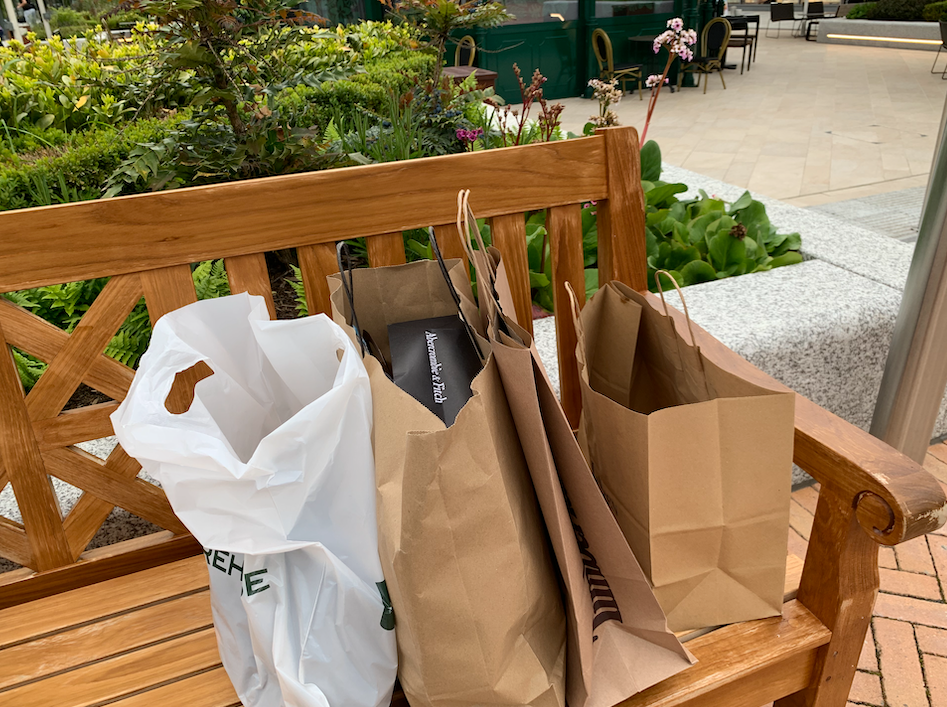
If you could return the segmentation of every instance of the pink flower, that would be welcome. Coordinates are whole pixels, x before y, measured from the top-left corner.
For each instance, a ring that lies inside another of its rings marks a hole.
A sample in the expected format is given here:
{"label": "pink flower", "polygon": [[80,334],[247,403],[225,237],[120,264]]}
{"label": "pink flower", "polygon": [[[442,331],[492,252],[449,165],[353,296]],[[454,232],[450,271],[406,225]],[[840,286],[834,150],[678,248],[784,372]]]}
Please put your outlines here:
{"label": "pink flower", "polygon": [[[653,88],[661,83],[661,75],[655,74],[648,77],[645,82],[646,87]],[[668,84],[670,79],[664,78],[663,84]]]}

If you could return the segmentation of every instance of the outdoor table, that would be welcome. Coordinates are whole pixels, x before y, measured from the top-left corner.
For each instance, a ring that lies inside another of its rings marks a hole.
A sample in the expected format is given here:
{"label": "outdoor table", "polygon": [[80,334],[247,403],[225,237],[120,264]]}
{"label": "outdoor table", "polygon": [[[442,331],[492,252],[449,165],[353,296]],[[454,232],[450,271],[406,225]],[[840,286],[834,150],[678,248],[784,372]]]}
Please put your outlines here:
{"label": "outdoor table", "polygon": [[459,84],[472,73],[476,76],[477,84],[477,89],[481,90],[494,87],[498,76],[497,72],[492,71],[476,67],[466,66],[456,66],[452,67],[444,67],[443,74],[450,77],[455,84]]}
{"label": "outdoor table", "polygon": [[[657,55],[652,51],[651,46],[658,35],[652,34],[650,35],[640,35],[629,37],[633,51],[636,57],[641,53],[641,44],[647,44],[646,56],[648,57],[644,64],[647,71],[645,78],[649,75],[663,72],[664,64],[658,66],[657,57],[662,54],[666,57],[666,49],[662,47],[661,51]],[[671,92],[675,92],[676,88],[672,80],[669,85]],[[669,72],[669,77],[672,72]]]}

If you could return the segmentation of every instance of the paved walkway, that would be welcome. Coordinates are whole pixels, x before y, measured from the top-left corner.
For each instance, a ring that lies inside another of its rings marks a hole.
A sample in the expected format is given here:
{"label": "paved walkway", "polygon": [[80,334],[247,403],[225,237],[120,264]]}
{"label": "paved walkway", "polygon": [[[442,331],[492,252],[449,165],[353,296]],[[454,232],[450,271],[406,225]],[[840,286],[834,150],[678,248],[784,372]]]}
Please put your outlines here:
{"label": "paved walkway", "polygon": [[[861,654],[848,705],[869,705],[873,707],[947,707],[947,597],[944,584],[947,580],[947,529],[942,528],[935,533],[892,548],[881,547],[879,560],[880,592],[876,601],[871,629]],[[791,513],[790,552],[802,558],[805,554],[818,498],[818,485],[796,491],[793,495]],[[947,489],[947,443],[938,443],[930,448],[925,465]]]}
{"label": "paved walkway", "polygon": [[[726,91],[717,76],[712,76],[705,95],[701,89],[686,88],[675,94],[662,90],[647,134],[661,145],[665,161],[802,207],[926,185],[947,90],[947,82],[930,73],[934,52],[820,44],[792,38],[785,31],[780,39],[761,38],[757,61],[749,72],[726,71]],[[597,102],[580,98],[564,99],[563,128],[579,133],[591,114],[597,111]],[[648,101],[639,101],[637,95],[626,95],[616,108],[621,124],[643,128]]]}

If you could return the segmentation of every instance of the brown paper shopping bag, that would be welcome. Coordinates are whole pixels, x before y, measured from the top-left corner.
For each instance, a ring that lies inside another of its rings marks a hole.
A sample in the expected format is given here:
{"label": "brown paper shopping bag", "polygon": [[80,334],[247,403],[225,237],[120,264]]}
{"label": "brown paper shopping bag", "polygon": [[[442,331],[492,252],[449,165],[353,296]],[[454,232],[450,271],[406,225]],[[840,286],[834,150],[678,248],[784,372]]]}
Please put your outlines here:
{"label": "brown paper shopping bag", "polygon": [[[552,545],[564,590],[568,631],[567,703],[571,707],[610,707],[690,666],[694,660],[667,627],[665,617],[641,569],[610,511],[584,458],[529,334],[501,312],[513,312],[507,276],[498,250],[482,248],[467,252],[476,269],[481,305],[492,294],[498,298],[482,308],[488,312],[490,340]],[[465,203],[460,204],[459,232],[479,238]]]}
{"label": "brown paper shopping bag", "polygon": [[[495,361],[485,340],[480,340],[487,361],[471,385],[473,393],[449,428],[423,404],[393,384],[374,357],[365,358],[372,388],[379,550],[395,615],[401,683],[411,706],[464,707],[476,705],[530,705],[560,707],[564,704],[565,624],[560,594],[539,509]],[[457,311],[436,261],[422,261],[400,266],[358,269],[351,274],[358,325],[371,336],[383,357],[388,355],[387,326],[398,322],[456,315]],[[448,261],[451,276],[471,321],[479,320],[462,262]],[[339,275],[329,277],[334,318],[347,325],[350,315]]]}
{"label": "brown paper shopping bag", "polygon": [[782,609],[786,565],[794,420],[794,394],[763,388],[716,366],[679,334],[672,319],[651,306],[643,295],[617,281],[603,286],[576,317],[577,349],[583,404],[580,439],[614,515],[650,580],[672,630],[682,631],[777,615]]}

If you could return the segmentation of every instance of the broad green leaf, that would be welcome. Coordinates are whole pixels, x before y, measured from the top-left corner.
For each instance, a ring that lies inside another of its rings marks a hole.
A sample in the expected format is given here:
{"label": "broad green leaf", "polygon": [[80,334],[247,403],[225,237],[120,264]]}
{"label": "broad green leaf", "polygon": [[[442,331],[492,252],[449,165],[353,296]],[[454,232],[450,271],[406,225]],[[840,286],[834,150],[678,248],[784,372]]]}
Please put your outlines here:
{"label": "broad green leaf", "polygon": [[661,151],[659,145],[653,140],[649,140],[641,147],[640,151],[641,171],[642,179],[650,181],[655,181],[660,179],[661,171]]}
{"label": "broad green leaf", "polygon": [[801,254],[795,251],[791,251],[780,256],[773,258],[771,263],[771,267],[778,267],[788,265],[797,264],[803,262],[803,258]]}
{"label": "broad green leaf", "polygon": [[588,268],[584,270],[585,278],[585,290],[586,298],[590,298],[599,288],[599,283],[598,268]]}
{"label": "broad green leaf", "polygon": [[741,197],[731,205],[729,212],[730,216],[750,205],[753,201],[749,191],[745,191]]}
{"label": "broad green leaf", "polygon": [[702,260],[695,260],[684,265],[680,272],[683,279],[683,285],[688,285],[716,280],[717,275],[713,267],[708,263]]}

